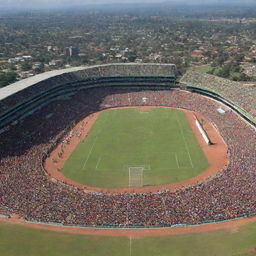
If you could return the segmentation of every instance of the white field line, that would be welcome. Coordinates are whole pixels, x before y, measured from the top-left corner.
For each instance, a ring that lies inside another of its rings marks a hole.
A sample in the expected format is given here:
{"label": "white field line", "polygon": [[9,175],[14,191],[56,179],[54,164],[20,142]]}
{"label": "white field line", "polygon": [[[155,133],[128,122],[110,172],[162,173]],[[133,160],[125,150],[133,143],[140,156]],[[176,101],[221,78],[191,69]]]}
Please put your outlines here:
{"label": "white field line", "polygon": [[[100,134],[102,133],[103,129],[105,129],[107,125],[107,122],[111,119],[105,119],[102,125],[102,127],[99,132],[98,132],[94,142],[92,146],[94,147],[95,142]],[[101,160],[102,156],[101,155],[98,159],[95,169],[97,169]],[[116,113],[116,111],[114,115],[115,117]]]}
{"label": "white field line", "polygon": [[[123,170],[127,170],[127,169],[135,167],[140,167],[144,169],[142,170],[149,171],[151,170],[151,168],[150,164],[141,165],[131,164],[126,164],[128,165],[123,165]],[[125,154],[128,155],[130,154]]]}
{"label": "white field line", "polygon": [[179,167],[180,169],[179,161],[178,160],[177,153],[175,153],[175,157],[178,169]]}
{"label": "white field line", "polygon": [[[93,144],[91,149],[89,153],[87,158],[84,163],[83,168],[83,170],[85,166],[87,161],[88,161],[89,157],[94,146],[96,141],[97,140],[99,135],[102,133],[103,129],[105,129],[106,125],[108,119],[104,120],[104,121],[102,125],[102,128],[98,132]],[[100,156],[98,159],[95,169],[97,169],[102,157]]]}
{"label": "white field line", "polygon": [[[84,169],[87,163],[87,161],[88,161],[94,147],[97,139],[98,139],[98,136],[102,133],[103,129],[105,129],[107,125],[107,122],[111,119],[107,118],[109,119],[105,119],[102,125],[102,128],[98,132],[91,148],[87,156],[87,157],[84,162],[82,170],[83,169]],[[97,169],[102,157],[100,156],[98,159],[97,163],[95,168]],[[114,116],[116,116],[117,115],[115,111]],[[113,94],[112,97],[113,99]]]}
{"label": "white field line", "polygon": [[98,167],[101,160],[101,155],[98,159],[97,163],[95,169],[96,167],[96,171]]}
{"label": "white field line", "polygon": [[177,117],[176,115],[176,119],[180,127],[181,132],[185,145],[187,153],[189,157],[190,163],[192,168],[194,168],[194,165],[190,154],[187,142],[185,137],[184,134],[181,124],[178,118]]}
{"label": "white field line", "polygon": [[194,166],[190,153],[188,149],[188,148],[187,146],[187,150],[190,161],[192,169],[193,167],[194,169]]}
{"label": "white field line", "polygon": [[85,160],[84,164],[83,165],[83,169],[84,169],[90,156],[95,145],[96,141],[98,137],[96,137],[94,141],[92,146],[91,147],[86,159]]}

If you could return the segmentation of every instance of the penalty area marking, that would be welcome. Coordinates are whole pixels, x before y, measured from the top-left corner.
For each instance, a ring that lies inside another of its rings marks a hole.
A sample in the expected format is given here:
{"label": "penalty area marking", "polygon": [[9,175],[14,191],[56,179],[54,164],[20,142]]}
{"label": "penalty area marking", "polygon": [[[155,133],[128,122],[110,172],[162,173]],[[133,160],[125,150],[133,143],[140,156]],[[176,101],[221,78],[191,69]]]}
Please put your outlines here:
{"label": "penalty area marking", "polygon": [[144,171],[150,171],[151,169],[150,165],[149,164],[145,165],[141,165],[132,164],[128,165],[124,165],[123,167],[123,171],[124,169],[125,171],[130,168],[139,168],[137,167],[142,168],[143,168]]}
{"label": "penalty area marking", "polygon": [[[110,119],[106,119],[106,120],[104,120],[102,127],[98,133],[97,134],[94,140],[93,145],[92,145],[88,154],[87,157],[84,162],[83,167],[82,169],[84,170],[88,160],[89,160],[89,158],[92,152],[95,145],[96,141],[97,140],[99,135],[103,130],[106,126],[107,121],[108,120]],[[101,156],[99,160],[98,158],[98,161],[96,165],[96,170],[101,159]]]}
{"label": "penalty area marking", "polygon": [[190,161],[191,167],[194,168],[194,166],[190,153],[188,149],[188,145],[187,147],[187,151]]}

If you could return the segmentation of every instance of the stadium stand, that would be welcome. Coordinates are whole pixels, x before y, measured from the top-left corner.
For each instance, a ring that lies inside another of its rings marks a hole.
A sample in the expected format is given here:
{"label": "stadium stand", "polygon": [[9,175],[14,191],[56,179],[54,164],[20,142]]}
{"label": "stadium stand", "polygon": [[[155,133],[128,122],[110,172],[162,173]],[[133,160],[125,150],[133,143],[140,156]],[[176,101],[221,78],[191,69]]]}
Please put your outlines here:
{"label": "stadium stand", "polygon": [[142,87],[163,87],[175,86],[175,65],[169,64],[162,65],[156,64],[115,64],[111,65],[94,66],[85,68],[73,68],[65,70],[60,70],[56,71],[56,74],[52,71],[39,76],[20,81],[14,84],[0,90],[0,129],[4,128],[14,120],[16,120],[22,117],[24,113],[27,113],[36,107],[47,103],[60,96],[71,94],[79,90],[93,87],[112,86],[121,87],[129,86]]}
{"label": "stadium stand", "polygon": [[240,109],[240,111],[246,114],[251,121],[255,122],[256,114],[256,87],[252,88],[243,86],[238,82],[230,81],[230,80],[203,73],[191,71],[189,71],[181,78],[180,82],[186,84],[187,88],[194,89],[201,89],[201,93],[204,90],[209,93],[215,93],[224,98],[228,102]]}
{"label": "stadium stand", "polygon": [[[223,115],[217,111],[220,103],[202,95],[178,88],[175,84],[172,66],[160,65],[155,66],[147,65],[138,66],[128,65],[105,65],[92,69],[89,74],[87,69],[64,74],[60,76],[49,78],[16,93],[2,100],[2,117],[12,109],[12,113],[8,117],[11,122],[16,124],[3,129],[0,135],[0,214],[8,215],[14,213],[19,215],[29,221],[53,223],[63,225],[71,225],[101,227],[152,227],[194,224],[225,220],[256,215],[256,174],[255,170],[256,162],[256,133],[255,128],[239,116],[239,109],[235,111],[227,107],[228,111]],[[73,125],[93,112],[111,107],[130,106],[166,106],[182,108],[196,111],[209,119],[216,127],[228,146],[229,164],[215,176],[200,184],[175,191],[160,191],[156,193],[119,193],[115,194],[93,193],[87,193],[76,187],[60,182],[53,182],[47,176],[43,168],[42,162],[55,145],[62,142]],[[74,89],[71,94],[68,88],[74,84],[79,85],[85,77],[96,83],[88,85],[86,91],[83,86],[79,88],[79,94]],[[34,112],[19,121],[14,121],[20,117],[19,108],[26,104],[21,113]],[[99,73],[106,78],[102,84],[98,87],[98,78],[94,79]],[[65,89],[59,94],[60,86],[65,85]],[[142,80],[148,77],[150,86]],[[240,105],[236,100],[232,98],[235,104]],[[135,80],[136,74],[140,80]],[[29,95],[25,99],[26,91]],[[36,97],[41,97],[38,102]],[[113,81],[111,74],[115,77]]]}

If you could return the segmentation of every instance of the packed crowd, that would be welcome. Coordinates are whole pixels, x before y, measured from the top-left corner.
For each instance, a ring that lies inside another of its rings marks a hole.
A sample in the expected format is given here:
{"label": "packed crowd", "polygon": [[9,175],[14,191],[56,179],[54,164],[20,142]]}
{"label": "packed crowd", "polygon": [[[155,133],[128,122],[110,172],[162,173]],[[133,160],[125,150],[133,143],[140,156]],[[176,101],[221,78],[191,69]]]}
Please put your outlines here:
{"label": "packed crowd", "polygon": [[[27,118],[0,135],[0,212],[15,213],[29,220],[58,223],[67,225],[128,227],[135,226],[167,226],[179,224],[191,224],[230,219],[242,216],[256,215],[256,154],[256,131],[235,113],[229,110],[223,116],[217,111],[218,103],[205,97],[176,89],[168,90],[102,89],[93,89],[82,91],[68,99],[67,98],[50,103]],[[119,106],[167,106],[183,108],[199,112],[215,124],[228,146],[230,161],[226,169],[218,173],[218,175],[201,184],[175,191],[160,191],[156,193],[107,194],[101,193],[87,193],[80,189],[60,182],[53,182],[46,176],[42,166],[42,159],[57,142],[62,141],[69,137],[68,128],[72,125],[92,113],[106,108]],[[63,131],[68,131],[64,135]]]}
{"label": "packed crowd", "polygon": [[[10,108],[17,104],[27,100],[34,95],[44,92],[50,89],[60,85],[65,85],[86,79],[96,77],[126,76],[133,75],[143,75],[148,76],[154,74],[159,75],[163,75],[167,76],[174,75],[175,71],[175,65],[169,64],[134,64],[112,64],[93,66],[74,72],[69,72],[59,75],[57,75],[48,79],[39,82],[34,85],[27,88],[1,101],[0,102],[0,114]],[[24,84],[26,84],[26,80],[23,80]]]}
{"label": "packed crowd", "polygon": [[247,112],[253,117],[256,118],[256,88],[243,86],[238,82],[230,81],[230,80],[211,75],[192,71],[189,71],[182,77],[181,82],[190,85],[195,85],[193,86],[209,89],[214,91],[218,93],[228,99],[235,104],[243,109]]}

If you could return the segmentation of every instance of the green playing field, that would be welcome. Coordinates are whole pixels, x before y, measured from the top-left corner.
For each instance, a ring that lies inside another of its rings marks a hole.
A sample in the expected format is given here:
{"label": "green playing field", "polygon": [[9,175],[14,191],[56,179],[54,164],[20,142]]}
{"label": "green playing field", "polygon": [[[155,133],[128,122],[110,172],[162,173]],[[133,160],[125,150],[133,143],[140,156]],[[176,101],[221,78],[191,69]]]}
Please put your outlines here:
{"label": "green playing field", "polygon": [[208,162],[201,149],[183,111],[174,109],[160,108],[155,108],[148,111],[144,111],[133,108],[128,109],[115,109],[103,111],[98,118],[86,138],[80,142],[64,166],[62,170],[65,176],[79,183],[94,186],[106,188],[116,188],[133,186],[135,184],[142,182],[144,186],[151,185],[157,185],[173,183],[196,176],[208,167]]}

